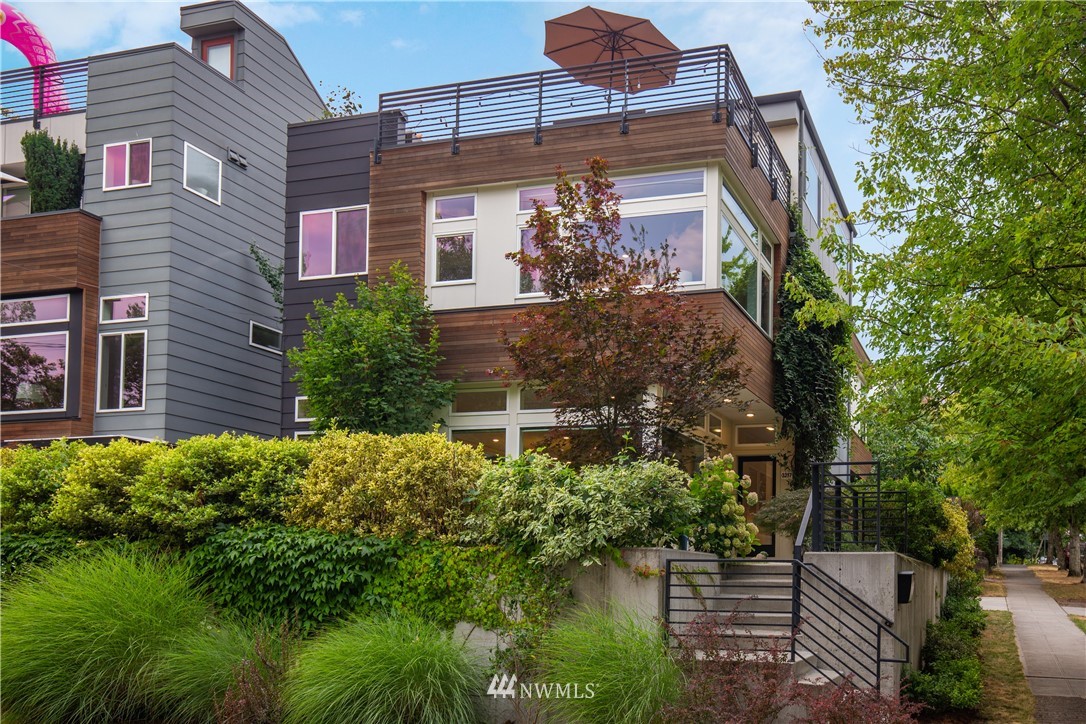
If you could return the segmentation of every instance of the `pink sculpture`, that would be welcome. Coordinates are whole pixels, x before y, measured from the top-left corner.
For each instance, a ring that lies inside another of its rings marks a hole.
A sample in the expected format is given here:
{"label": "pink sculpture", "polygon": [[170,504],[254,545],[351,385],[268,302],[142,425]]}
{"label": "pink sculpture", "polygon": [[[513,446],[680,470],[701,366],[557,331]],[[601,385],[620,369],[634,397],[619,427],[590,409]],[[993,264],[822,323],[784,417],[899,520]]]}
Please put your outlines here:
{"label": "pink sculpture", "polygon": [[[51,45],[38,28],[21,12],[5,2],[0,2],[0,38],[10,43],[25,56],[32,67],[48,66],[56,63],[57,59]],[[63,79],[55,69],[49,68],[34,74],[34,104],[43,115],[63,113],[69,110],[68,98],[64,90]]]}

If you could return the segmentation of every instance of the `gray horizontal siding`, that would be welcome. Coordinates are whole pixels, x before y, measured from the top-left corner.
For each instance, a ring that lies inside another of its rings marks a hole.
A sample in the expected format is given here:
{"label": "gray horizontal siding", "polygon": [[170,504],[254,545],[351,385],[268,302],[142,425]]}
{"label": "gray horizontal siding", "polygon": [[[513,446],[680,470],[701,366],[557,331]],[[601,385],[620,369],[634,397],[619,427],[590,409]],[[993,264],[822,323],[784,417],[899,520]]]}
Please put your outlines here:
{"label": "gray horizontal siding", "polygon": [[[359,116],[326,120],[290,127],[288,144],[286,214],[284,348],[299,347],[302,342],[306,314],[312,313],[314,299],[332,300],[338,292],[354,300],[356,284],[355,277],[302,281],[298,279],[299,213],[303,211],[361,205],[369,203],[369,163],[377,128],[376,113]],[[289,436],[308,426],[294,422],[294,404],[298,385],[290,380],[294,372],[284,358],[282,416],[283,435]]]}
{"label": "gray horizontal siding", "polygon": [[[245,26],[237,52],[245,75],[235,84],[178,46],[162,46],[142,52],[93,58],[89,75],[87,182],[87,209],[103,215],[102,294],[143,291],[151,293],[151,320],[138,324],[149,332],[147,412],[103,415],[102,432],[154,433],[171,440],[191,435],[231,430],[268,436],[279,434],[282,363],[280,356],[249,345],[249,319],[278,329],[279,314],[248,250],[253,242],[275,263],[283,257],[287,125],[319,115],[322,107],[314,89],[297,87],[305,75],[300,68],[288,69],[293,57],[281,37],[234,3],[222,4]],[[101,192],[103,143],[152,137],[152,186],[111,192]],[[221,206],[182,188],[185,141],[223,162]],[[246,157],[247,170],[226,161],[228,147]]]}

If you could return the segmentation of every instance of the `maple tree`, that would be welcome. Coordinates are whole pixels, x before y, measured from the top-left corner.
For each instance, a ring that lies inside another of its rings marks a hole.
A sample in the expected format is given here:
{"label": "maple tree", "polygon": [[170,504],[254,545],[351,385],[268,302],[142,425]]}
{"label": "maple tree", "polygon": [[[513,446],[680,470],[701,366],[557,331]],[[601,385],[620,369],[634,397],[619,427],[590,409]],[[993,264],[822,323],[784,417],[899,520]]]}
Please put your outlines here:
{"label": "maple tree", "polygon": [[500,373],[536,389],[555,402],[559,424],[572,435],[575,459],[610,458],[631,447],[638,456],[656,459],[669,455],[669,443],[691,433],[706,412],[738,393],[742,371],[736,361],[736,335],[704,312],[694,298],[678,293],[678,273],[666,240],[651,249],[645,231],[632,225],[626,235],[606,161],[598,157],[587,160],[588,172],[576,184],[559,168],[555,189],[557,210],[550,211],[538,200],[528,225],[533,231],[531,244],[507,256],[535,280],[552,303],[533,304],[515,316],[513,327],[501,330],[502,339],[513,365]]}

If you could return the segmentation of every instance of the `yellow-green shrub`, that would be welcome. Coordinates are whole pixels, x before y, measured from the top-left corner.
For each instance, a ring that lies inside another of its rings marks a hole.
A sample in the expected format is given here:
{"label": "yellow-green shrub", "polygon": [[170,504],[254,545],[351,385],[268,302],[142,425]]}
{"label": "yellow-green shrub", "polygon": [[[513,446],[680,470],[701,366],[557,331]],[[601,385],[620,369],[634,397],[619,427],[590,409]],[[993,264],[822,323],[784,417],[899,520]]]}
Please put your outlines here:
{"label": "yellow-green shrub", "polygon": [[309,462],[309,442],[288,439],[264,440],[250,435],[240,436],[227,433],[217,436],[197,436],[179,442],[149,466],[133,481],[130,491],[132,520],[142,529],[179,541],[198,542],[212,533],[217,525],[256,522],[280,523]]}
{"label": "yellow-green shrub", "polygon": [[62,440],[53,441],[48,447],[38,449],[28,445],[23,445],[17,448],[0,448],[0,519],[6,533],[44,533],[55,529],[55,524],[49,520],[49,511],[52,505],[54,495],[63,482],[66,469],[86,446],[83,442]]}
{"label": "yellow-green shrub", "polygon": [[289,522],[306,527],[317,527],[336,533],[351,532],[364,536],[398,537],[407,534],[438,538],[455,535],[459,531],[469,503],[469,496],[486,464],[482,450],[459,443],[449,442],[444,435],[434,433],[393,436],[331,431],[312,444],[312,461],[301,486],[301,492],[288,516]]}
{"label": "yellow-green shrub", "polygon": [[129,489],[137,478],[167,452],[167,446],[162,442],[138,443],[120,438],[105,446],[91,445],[81,450],[76,460],[66,469],[63,482],[54,497],[50,518],[61,527],[81,536],[93,537],[140,532],[133,522],[130,512]]}
{"label": "yellow-green shrub", "polygon": [[966,576],[972,573],[975,565],[974,542],[969,532],[967,515],[956,501],[948,499],[942,502],[942,510],[947,522],[947,526],[936,533],[936,544],[954,551],[953,556],[942,565],[951,575]]}

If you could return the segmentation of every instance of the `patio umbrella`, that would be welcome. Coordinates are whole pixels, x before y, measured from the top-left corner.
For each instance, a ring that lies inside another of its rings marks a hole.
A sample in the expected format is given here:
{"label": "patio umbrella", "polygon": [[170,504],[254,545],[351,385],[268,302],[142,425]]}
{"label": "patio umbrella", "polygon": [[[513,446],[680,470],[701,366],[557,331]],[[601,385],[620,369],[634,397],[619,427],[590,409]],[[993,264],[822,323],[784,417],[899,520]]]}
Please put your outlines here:
{"label": "patio umbrella", "polygon": [[581,83],[629,93],[666,86],[674,81],[680,57],[677,47],[670,41],[647,19],[600,10],[589,6],[546,22],[545,55],[564,68]]}

